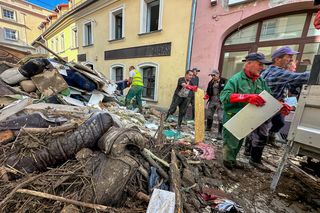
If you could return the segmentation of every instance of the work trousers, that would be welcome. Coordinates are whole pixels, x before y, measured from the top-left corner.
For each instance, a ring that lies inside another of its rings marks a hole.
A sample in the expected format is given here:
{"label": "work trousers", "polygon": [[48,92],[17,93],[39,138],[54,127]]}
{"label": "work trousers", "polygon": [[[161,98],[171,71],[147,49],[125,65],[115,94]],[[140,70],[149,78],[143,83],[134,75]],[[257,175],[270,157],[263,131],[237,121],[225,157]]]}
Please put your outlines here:
{"label": "work trousers", "polygon": [[142,98],[141,100],[143,90],[143,86],[131,86],[130,90],[129,90],[127,95],[126,97],[125,104],[126,106],[130,105],[131,100],[135,97],[139,108],[140,110],[142,107]]}
{"label": "work trousers", "polygon": [[221,104],[214,101],[209,101],[208,104],[207,119],[212,120],[214,120],[214,114],[217,113],[218,121],[218,123],[222,123],[223,117],[223,110]]}
{"label": "work trousers", "polygon": [[[236,158],[238,154],[243,143],[244,139],[239,140],[230,132],[227,129],[223,128],[223,138],[224,142],[223,147],[223,160],[228,162],[232,165],[234,165],[236,162]],[[223,122],[225,123],[235,114],[228,113],[224,113],[223,118]]]}
{"label": "work trousers", "polygon": [[187,108],[190,102],[190,98],[188,97],[179,97],[178,95],[174,94],[170,107],[168,111],[167,116],[174,114],[177,108],[178,107],[179,107],[178,124],[180,126],[185,115],[187,111]]}
{"label": "work trousers", "polygon": [[267,121],[261,125],[246,137],[246,143],[250,143],[252,148],[259,148],[263,149],[265,147],[267,140],[269,130],[270,122],[269,120]]}
{"label": "work trousers", "polygon": [[192,107],[192,120],[194,120],[195,116],[195,96],[194,96],[190,98],[190,102]]}
{"label": "work trousers", "polygon": [[270,132],[276,133],[280,131],[283,126],[285,125],[284,121],[284,117],[280,114],[282,113],[280,113],[276,114],[275,116],[273,116],[271,120],[272,126],[270,129]]}

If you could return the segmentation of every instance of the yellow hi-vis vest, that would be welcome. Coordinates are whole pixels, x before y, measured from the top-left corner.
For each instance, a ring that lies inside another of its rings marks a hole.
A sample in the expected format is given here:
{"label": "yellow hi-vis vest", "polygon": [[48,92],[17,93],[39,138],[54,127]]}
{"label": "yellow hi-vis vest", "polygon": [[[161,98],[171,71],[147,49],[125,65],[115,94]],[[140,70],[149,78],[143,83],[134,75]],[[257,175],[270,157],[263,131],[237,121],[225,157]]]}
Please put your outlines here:
{"label": "yellow hi-vis vest", "polygon": [[142,77],[139,71],[135,70],[134,69],[135,75],[133,78],[132,82],[132,86],[144,86]]}

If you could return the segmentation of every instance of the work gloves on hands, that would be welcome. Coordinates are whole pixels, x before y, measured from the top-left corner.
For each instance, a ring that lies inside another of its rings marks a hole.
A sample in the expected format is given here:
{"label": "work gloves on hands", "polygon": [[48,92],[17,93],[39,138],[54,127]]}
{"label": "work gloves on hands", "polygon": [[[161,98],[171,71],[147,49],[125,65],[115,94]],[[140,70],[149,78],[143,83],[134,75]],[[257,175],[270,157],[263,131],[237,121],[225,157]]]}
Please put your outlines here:
{"label": "work gloves on hands", "polygon": [[292,109],[293,108],[288,105],[284,103],[281,104],[283,105],[282,108],[281,107],[280,112],[282,116],[286,116],[290,114],[290,112]]}
{"label": "work gloves on hands", "polygon": [[188,85],[187,84],[186,89],[190,90],[194,92],[197,92],[198,87],[196,86]]}
{"label": "work gloves on hands", "polygon": [[230,102],[233,103],[248,103],[253,104],[259,107],[263,106],[265,104],[265,100],[260,96],[257,94],[244,94],[233,93],[230,97]]}
{"label": "work gloves on hands", "polygon": [[203,98],[204,100],[208,100],[209,99],[209,95],[207,93]]}
{"label": "work gloves on hands", "polygon": [[320,28],[320,10],[319,10],[316,15],[313,23],[315,28],[319,30]]}

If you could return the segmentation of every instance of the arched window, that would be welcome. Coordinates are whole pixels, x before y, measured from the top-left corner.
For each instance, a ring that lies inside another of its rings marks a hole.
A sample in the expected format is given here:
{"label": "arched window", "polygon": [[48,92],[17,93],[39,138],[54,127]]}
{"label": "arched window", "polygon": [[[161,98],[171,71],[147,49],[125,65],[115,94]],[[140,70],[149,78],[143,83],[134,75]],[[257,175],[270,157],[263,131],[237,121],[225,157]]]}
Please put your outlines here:
{"label": "arched window", "polygon": [[227,36],[224,42],[221,53],[221,58],[219,66],[220,70],[222,70],[222,76],[228,78],[237,72],[241,70],[244,64],[242,61],[247,54],[251,52],[260,52],[264,53],[267,59],[271,60],[271,55],[273,51],[282,46],[288,46],[295,50],[301,52],[295,57],[298,63],[297,68],[297,72],[303,72],[310,69],[313,62],[313,56],[319,52],[320,31],[315,29],[313,25],[314,15],[315,17],[315,11],[307,12],[274,17],[257,21],[241,28]]}
{"label": "arched window", "polygon": [[115,81],[120,81],[124,79],[124,74],[125,66],[122,64],[115,64],[110,67],[110,78],[111,80],[117,82]]}
{"label": "arched window", "polygon": [[157,82],[159,78],[158,77],[159,69],[159,65],[154,63],[142,63],[144,64],[140,64],[137,66],[143,78],[144,88],[142,96],[144,99],[149,100],[156,101],[157,99],[157,87],[158,83]]}

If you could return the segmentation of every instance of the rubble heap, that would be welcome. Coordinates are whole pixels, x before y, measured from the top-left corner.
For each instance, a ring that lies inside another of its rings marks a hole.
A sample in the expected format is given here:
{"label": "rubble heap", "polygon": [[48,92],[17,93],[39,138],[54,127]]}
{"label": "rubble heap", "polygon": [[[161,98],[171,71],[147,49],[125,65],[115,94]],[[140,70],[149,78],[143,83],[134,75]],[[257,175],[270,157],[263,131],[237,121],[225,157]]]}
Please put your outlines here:
{"label": "rubble heap", "polygon": [[[271,212],[290,211],[290,205],[313,213],[320,209],[313,204],[318,200],[317,193],[310,193],[310,189],[302,183],[289,171],[282,178],[277,192],[271,193],[268,187],[273,173],[262,173],[249,167],[245,170],[232,173],[222,166],[221,157],[222,142],[213,140],[213,134],[208,132],[205,143],[193,144],[193,121],[188,121],[181,132],[174,130],[174,123],[163,122],[163,114],[154,108],[146,106],[145,114],[136,113],[121,106],[123,97],[117,95],[116,86],[100,73],[79,64],[71,64],[60,60],[48,59],[44,56],[34,55],[22,60],[19,64],[0,63],[0,98],[1,102],[0,121],[0,212],[162,212]],[[267,148],[265,159],[270,169],[274,171],[283,151]],[[246,157],[241,155],[241,161],[247,161]],[[176,117],[170,117],[173,122]]]}

